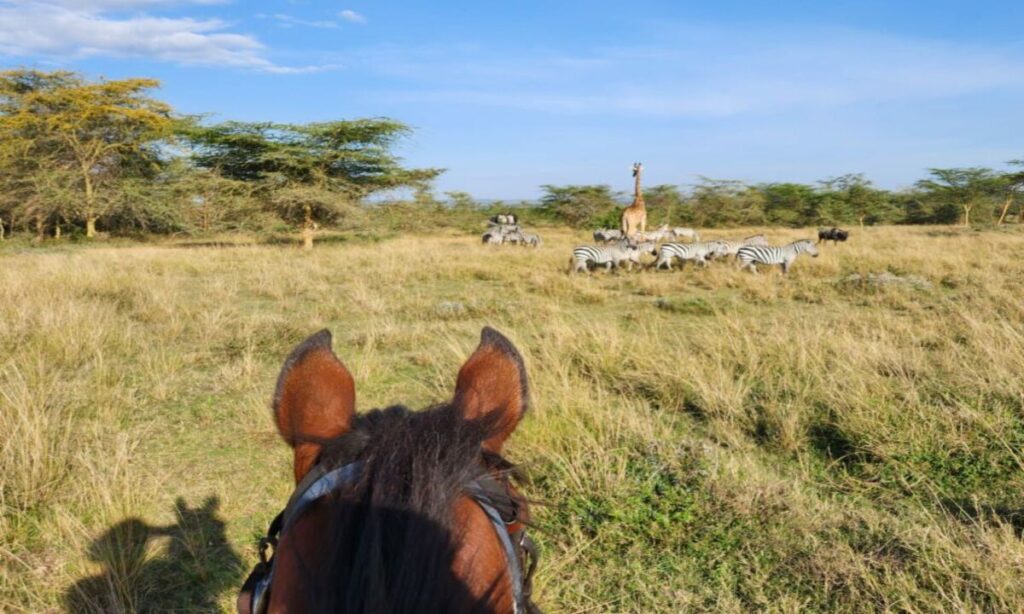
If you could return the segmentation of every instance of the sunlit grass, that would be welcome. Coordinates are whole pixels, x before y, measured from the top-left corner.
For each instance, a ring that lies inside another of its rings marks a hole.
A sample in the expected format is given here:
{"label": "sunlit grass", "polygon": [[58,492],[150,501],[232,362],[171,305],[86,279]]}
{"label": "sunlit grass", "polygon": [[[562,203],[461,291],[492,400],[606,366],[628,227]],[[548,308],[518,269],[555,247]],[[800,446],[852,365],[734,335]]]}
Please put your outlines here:
{"label": "sunlit grass", "polygon": [[[755,277],[726,263],[671,273],[567,275],[568,255],[585,234],[548,230],[542,249],[483,247],[476,236],[402,237],[378,243],[324,244],[309,253],[287,247],[177,248],[156,246],[0,251],[0,610],[34,612],[74,607],[104,609],[230,609],[259,535],[290,494],[289,454],[272,429],[267,405],[279,365],[291,347],[323,326],[333,330],[336,350],[355,373],[362,409],[400,402],[417,408],[450,396],[456,371],[487,323],[510,335],[527,357],[535,407],[507,450],[534,478],[528,494],[549,504],[535,509],[544,554],[536,589],[546,611],[678,612],[681,608],[721,611],[1024,611],[1024,326],[1024,237],[1016,232],[964,232],[941,228],[869,228],[814,259],[801,257],[785,279],[775,270]],[[805,230],[744,229],[707,235],[739,237],[762,230],[777,244],[814,234]],[[884,272],[926,283],[873,285],[862,278]],[[188,517],[203,530],[176,533]]]}

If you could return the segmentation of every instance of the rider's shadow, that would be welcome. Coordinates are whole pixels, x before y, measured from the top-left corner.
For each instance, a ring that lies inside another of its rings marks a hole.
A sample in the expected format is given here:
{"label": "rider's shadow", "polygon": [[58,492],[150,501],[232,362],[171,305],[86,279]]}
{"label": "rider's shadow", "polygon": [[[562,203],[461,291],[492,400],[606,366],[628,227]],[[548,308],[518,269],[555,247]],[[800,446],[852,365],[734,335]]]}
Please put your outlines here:
{"label": "rider's shadow", "polygon": [[[164,527],[152,526],[137,518],[126,519],[113,526],[91,544],[88,551],[89,559],[104,564],[104,570],[100,574],[80,580],[67,591],[64,599],[69,612],[191,612],[220,611],[218,600],[225,591],[239,586],[242,574],[241,561],[226,539],[224,522],[216,513],[220,501],[214,496],[206,499],[201,506],[190,509],[181,497],[174,503],[178,522]],[[168,538],[157,554],[153,554],[150,541],[159,538]]]}

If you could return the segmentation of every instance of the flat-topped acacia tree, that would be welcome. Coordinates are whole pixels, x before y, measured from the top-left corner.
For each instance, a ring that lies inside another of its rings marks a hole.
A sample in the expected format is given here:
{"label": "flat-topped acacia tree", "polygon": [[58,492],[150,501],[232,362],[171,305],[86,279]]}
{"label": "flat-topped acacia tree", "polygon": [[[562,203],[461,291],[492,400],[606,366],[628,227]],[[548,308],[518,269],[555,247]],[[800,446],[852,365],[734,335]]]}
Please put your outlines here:
{"label": "flat-topped acacia tree", "polygon": [[155,172],[161,165],[161,145],[171,133],[174,122],[169,105],[149,97],[148,92],[160,85],[153,79],[131,79],[91,82],[74,73],[60,71],[51,73],[20,69],[0,73],[0,162],[7,179],[38,184],[59,183],[58,194],[75,194],[67,198],[49,198],[48,202],[61,203],[61,215],[83,222],[89,239],[96,235],[96,221],[109,212],[116,200],[111,195],[111,187],[125,176],[139,177]]}
{"label": "flat-topped acacia tree", "polygon": [[292,124],[227,122],[211,126],[189,124],[180,133],[193,147],[192,161],[198,167],[212,170],[227,178],[252,183],[264,204],[283,220],[301,228],[304,247],[312,248],[316,226],[330,223],[350,212],[366,195],[389,189],[424,186],[443,171],[438,169],[406,169],[392,151],[395,143],[411,131],[406,125],[390,119],[375,118],[296,125]]}
{"label": "flat-topped acacia tree", "polygon": [[941,205],[960,208],[963,213],[963,226],[967,227],[971,226],[971,214],[977,205],[992,199],[999,190],[1000,185],[1005,183],[1003,177],[991,169],[978,167],[969,168],[929,168],[931,178],[918,181],[915,186],[924,191],[925,195]]}

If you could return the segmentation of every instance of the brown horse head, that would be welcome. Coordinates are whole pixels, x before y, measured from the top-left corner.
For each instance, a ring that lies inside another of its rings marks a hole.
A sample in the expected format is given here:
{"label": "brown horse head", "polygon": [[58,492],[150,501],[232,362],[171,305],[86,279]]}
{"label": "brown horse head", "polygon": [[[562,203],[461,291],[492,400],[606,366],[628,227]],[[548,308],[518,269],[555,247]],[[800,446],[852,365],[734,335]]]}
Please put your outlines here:
{"label": "brown horse head", "polygon": [[[276,543],[271,572],[264,581],[270,596],[260,600],[272,612],[535,612],[529,600],[529,574],[524,574],[526,504],[509,482],[513,467],[501,457],[502,446],[516,428],[528,408],[527,378],[522,358],[514,346],[496,330],[484,328],[479,346],[459,371],[452,401],[415,412],[400,405],[356,415],[354,378],[332,350],[330,332],[322,331],[298,346],[287,359],[278,380],[272,409],[279,432],[294,451],[295,496],[269,532]],[[238,601],[240,612],[248,612],[252,604],[245,588]]]}

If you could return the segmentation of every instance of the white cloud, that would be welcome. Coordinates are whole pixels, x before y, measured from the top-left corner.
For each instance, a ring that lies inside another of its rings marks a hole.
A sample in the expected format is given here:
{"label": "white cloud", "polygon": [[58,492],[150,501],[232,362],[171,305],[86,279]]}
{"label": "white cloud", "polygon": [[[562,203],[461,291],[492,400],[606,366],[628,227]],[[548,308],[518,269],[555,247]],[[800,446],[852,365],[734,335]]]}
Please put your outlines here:
{"label": "white cloud", "polygon": [[[172,2],[159,0],[101,0],[97,3],[79,0],[61,0],[57,2],[0,1],[0,55],[17,56],[42,56],[46,58],[138,57],[189,65],[228,67],[282,74],[307,73],[332,68],[321,66],[281,66],[268,59],[266,47],[253,36],[228,32],[228,24],[218,19],[169,18],[142,15],[125,18],[112,17],[108,12],[115,8],[139,8]],[[209,0],[192,0],[191,4],[210,3]]]}
{"label": "white cloud", "polygon": [[351,23],[359,24],[363,24],[367,23],[367,18],[364,16],[350,9],[347,9],[339,12],[338,16],[347,21]]}

